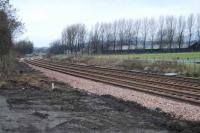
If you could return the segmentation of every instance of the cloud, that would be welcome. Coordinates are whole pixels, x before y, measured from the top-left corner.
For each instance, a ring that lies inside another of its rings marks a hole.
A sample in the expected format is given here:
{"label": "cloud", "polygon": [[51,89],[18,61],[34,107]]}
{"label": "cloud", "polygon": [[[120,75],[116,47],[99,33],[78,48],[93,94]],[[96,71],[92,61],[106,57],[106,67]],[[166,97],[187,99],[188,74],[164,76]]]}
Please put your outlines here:
{"label": "cloud", "polygon": [[152,16],[157,17],[161,15],[187,15],[191,13],[198,13],[200,4],[199,0],[11,0],[11,2],[19,11],[19,15],[22,19],[25,24],[27,31],[23,37],[33,40],[36,46],[48,46],[49,42],[55,39],[59,38],[63,28],[70,24],[75,23],[85,23],[89,27],[97,22],[112,21],[116,19],[125,18],[137,18],[150,17]]}

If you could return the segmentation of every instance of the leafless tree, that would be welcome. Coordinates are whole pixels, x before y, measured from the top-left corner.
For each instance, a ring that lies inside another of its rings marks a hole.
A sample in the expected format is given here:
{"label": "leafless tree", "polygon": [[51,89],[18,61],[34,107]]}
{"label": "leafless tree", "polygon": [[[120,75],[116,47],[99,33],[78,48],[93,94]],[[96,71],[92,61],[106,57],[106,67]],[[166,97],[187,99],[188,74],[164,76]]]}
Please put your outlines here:
{"label": "leafless tree", "polygon": [[112,32],[112,24],[111,23],[107,23],[105,26],[105,38],[106,36],[105,41],[105,50],[108,50],[109,47],[112,42],[112,37],[113,39]]}
{"label": "leafless tree", "polygon": [[168,46],[171,50],[172,46],[173,43],[176,30],[176,18],[173,16],[167,16],[166,19],[166,23],[167,37]]}
{"label": "leafless tree", "polygon": [[79,24],[75,25],[77,26],[77,31],[76,42],[76,46],[77,44],[78,48],[77,47],[78,51],[83,50],[85,42],[86,32],[86,28],[84,24]]}
{"label": "leafless tree", "polygon": [[77,53],[79,50],[80,52],[81,46],[82,48],[85,42],[86,29],[84,24],[75,24],[70,26],[69,26],[65,29],[63,30],[62,35],[61,41],[63,45],[64,45],[68,46],[66,47],[72,52],[70,53],[75,52]]}
{"label": "leafless tree", "polygon": [[148,36],[149,28],[149,24],[148,26],[149,22],[148,24],[148,18],[144,18],[142,22],[142,28],[141,33],[143,40],[143,49],[146,49],[146,41]]}
{"label": "leafless tree", "polygon": [[125,41],[124,38],[125,40],[125,28],[126,22],[123,18],[122,20],[119,20],[118,23],[119,32],[118,37],[119,35],[120,48],[121,52],[123,50],[123,46]]}
{"label": "leafless tree", "polygon": [[140,30],[141,24],[141,20],[139,19],[135,21],[134,25],[134,29],[132,30],[134,30],[135,40],[134,38],[135,42],[135,49],[139,48],[138,47],[138,41]]}
{"label": "leafless tree", "polygon": [[157,26],[154,18],[151,18],[149,21],[149,31],[151,43],[151,49],[154,49],[154,41],[155,35],[157,31]]}
{"label": "leafless tree", "polygon": [[50,47],[48,51],[50,55],[51,54],[63,54],[65,52],[63,47],[66,45],[62,45],[61,41],[60,40],[56,40],[50,43]]}
{"label": "leafless tree", "polygon": [[32,42],[28,40],[20,40],[22,41],[18,41],[18,42],[14,44],[14,48],[15,52],[17,52],[19,54],[23,55],[27,54],[31,54],[33,52],[34,46],[33,42]]}
{"label": "leafless tree", "polygon": [[181,16],[180,16],[178,20],[177,31],[177,40],[179,49],[183,47],[182,46],[184,42],[184,38],[186,25],[185,17]]}
{"label": "leafless tree", "polygon": [[118,29],[117,25],[118,27],[117,22],[116,20],[112,25],[112,29],[113,43],[113,48],[114,52],[116,50],[117,40]]}
{"label": "leafless tree", "polygon": [[61,36],[61,41],[62,45],[67,45],[67,38],[68,40],[67,35],[67,28],[63,30]]}
{"label": "leafless tree", "polygon": [[[103,23],[99,26],[99,36],[101,44],[101,53],[105,52],[104,51],[104,48],[106,36],[106,32],[105,34],[106,30],[106,25],[107,24]],[[98,33],[98,30],[97,31]]]}
{"label": "leafless tree", "polygon": [[89,48],[88,53],[95,53],[99,52],[99,47],[101,43],[100,42],[100,38],[99,27],[99,23],[95,24],[95,25],[90,32],[89,37]]}
{"label": "leafless tree", "polygon": [[134,20],[131,19],[127,20],[126,24],[127,22],[126,27],[126,32],[125,30],[127,45],[128,43],[128,50],[130,50],[132,43],[134,34],[133,31],[133,21]]}
{"label": "leafless tree", "polygon": [[195,19],[193,14],[190,14],[188,17],[187,23],[188,35],[189,35],[188,39],[189,37],[188,42],[188,46],[192,45],[191,44],[191,41],[193,36],[194,28]]}
{"label": "leafless tree", "polygon": [[165,29],[164,31],[165,26],[164,28],[165,24],[165,18],[162,16],[161,15],[159,19],[159,23],[158,36],[159,48],[162,49],[163,45],[164,33]]}
{"label": "leafless tree", "polygon": [[198,14],[197,17],[197,22],[196,20],[197,26],[197,39],[200,44],[200,14]]}
{"label": "leafless tree", "polygon": [[77,30],[75,26],[73,24],[71,27],[70,25],[67,29],[67,31],[68,39],[67,39],[69,47],[70,47],[72,53],[75,52],[75,46],[74,48],[75,44],[75,40],[77,32],[76,30]]}
{"label": "leafless tree", "polygon": [[[72,52],[76,52],[87,47],[90,54],[91,53],[103,53],[111,48],[114,52],[116,49],[123,50],[124,46],[128,46],[128,50],[130,50],[132,45],[134,45],[136,50],[141,41],[145,50],[147,47],[147,42],[150,42],[151,49],[154,49],[156,44],[158,44],[160,49],[169,48],[173,48],[177,46],[182,49],[185,40],[188,39],[189,46],[193,40],[193,34],[200,42],[200,15],[197,16],[197,23],[195,23],[195,19],[193,14],[191,14],[186,21],[185,17],[181,16],[177,18],[173,16],[160,16],[159,20],[152,18],[144,18],[141,22],[141,19],[137,19],[135,20],[131,19],[127,20],[123,19],[115,21],[111,23],[100,23],[102,24],[97,23],[88,33],[86,30],[85,25],[81,24],[70,25],[63,31],[61,40],[62,44],[66,45],[68,49]],[[187,25],[188,36],[186,36],[186,27]],[[194,31],[194,26],[197,30],[197,35]],[[85,38],[88,34],[87,39]]]}

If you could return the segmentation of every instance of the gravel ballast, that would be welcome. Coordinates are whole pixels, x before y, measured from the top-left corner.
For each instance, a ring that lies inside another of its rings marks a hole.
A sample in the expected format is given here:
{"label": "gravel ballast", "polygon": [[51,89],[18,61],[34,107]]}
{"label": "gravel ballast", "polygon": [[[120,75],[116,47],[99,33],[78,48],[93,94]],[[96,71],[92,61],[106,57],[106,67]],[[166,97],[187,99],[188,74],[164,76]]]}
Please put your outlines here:
{"label": "gravel ballast", "polygon": [[132,90],[117,87],[89,80],[72,76],[53,71],[31,65],[28,65],[34,69],[41,71],[46,76],[51,78],[55,78],[57,80],[67,83],[72,86],[72,87],[81,89],[87,91],[88,93],[92,93],[100,95],[111,95],[118,98],[122,99],[126,101],[132,101],[136,102],[141,105],[153,110],[157,109],[161,109],[163,111],[167,113],[170,113],[183,120],[196,121],[200,121],[200,107],[186,103],[165,98],[158,96],[148,94]]}

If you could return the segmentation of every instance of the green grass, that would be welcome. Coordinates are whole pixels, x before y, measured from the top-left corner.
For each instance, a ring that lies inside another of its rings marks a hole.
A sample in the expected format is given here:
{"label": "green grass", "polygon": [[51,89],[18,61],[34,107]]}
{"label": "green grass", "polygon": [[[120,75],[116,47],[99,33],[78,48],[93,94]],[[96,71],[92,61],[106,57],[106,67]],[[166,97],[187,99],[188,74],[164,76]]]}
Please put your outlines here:
{"label": "green grass", "polygon": [[[103,55],[86,55],[78,56],[79,60],[86,60],[87,63],[87,58],[91,59],[93,61],[91,62],[96,62],[101,63],[102,61],[104,65],[105,62],[111,63],[111,64],[116,62],[114,61],[122,60],[123,63],[123,60],[132,59],[148,59],[137,63],[144,63],[146,65],[154,63],[158,63],[158,64],[156,67],[161,67],[159,64],[160,63],[167,61],[172,61],[176,63],[177,62],[178,67],[174,66],[170,67],[172,66],[167,67],[167,69],[171,69],[172,71],[176,70],[181,75],[189,76],[194,77],[200,77],[200,64],[193,63],[196,61],[200,61],[200,52],[190,52],[186,53],[167,53],[149,54],[129,54]],[[64,54],[55,56],[53,58],[62,59],[70,57],[74,57],[70,55],[62,55]],[[156,59],[160,60],[157,62],[153,62],[158,60],[153,60],[151,59]],[[175,60],[177,59],[183,59],[181,60]],[[160,61],[162,62],[159,62]]]}
{"label": "green grass", "polygon": [[200,59],[200,52],[189,52],[187,53],[164,53],[148,54],[124,54],[108,55],[96,55],[95,58],[100,59],[128,59],[133,58],[148,59]]}
{"label": "green grass", "polygon": [[[187,67],[185,68],[186,70],[184,71],[188,71],[185,73],[190,74],[187,76],[192,76],[196,77],[200,76],[200,64],[196,64],[192,62],[195,61],[200,61],[200,52],[190,52],[186,53],[187,52],[183,53],[166,53],[148,54],[125,54],[107,55],[98,55],[94,56],[96,60],[101,61],[105,60],[120,59],[124,60],[129,59],[159,59],[165,61],[170,61],[180,59],[184,59],[178,63],[184,65],[181,67]],[[151,63],[150,61],[149,63]]]}
{"label": "green grass", "polygon": [[54,58],[61,59],[67,58],[66,57],[66,55],[62,54],[54,56]]}

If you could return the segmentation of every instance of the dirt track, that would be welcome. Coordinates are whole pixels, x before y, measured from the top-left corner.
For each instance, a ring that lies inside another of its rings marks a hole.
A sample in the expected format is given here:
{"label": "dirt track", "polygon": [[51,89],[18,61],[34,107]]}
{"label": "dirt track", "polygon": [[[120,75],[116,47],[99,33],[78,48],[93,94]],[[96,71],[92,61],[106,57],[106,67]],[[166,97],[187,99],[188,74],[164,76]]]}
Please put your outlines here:
{"label": "dirt track", "polygon": [[173,132],[196,133],[200,131],[200,124],[191,122],[186,122],[177,120],[166,114],[159,111],[151,111],[136,104],[131,102],[125,102],[107,95],[101,96],[95,95],[69,87],[68,85],[54,81],[57,89],[53,91],[50,88],[51,80],[40,75],[39,73],[27,68],[23,65],[19,68],[25,72],[23,72],[26,76],[41,77],[34,79],[34,84],[28,80],[17,81],[13,79],[9,81],[9,84],[0,88],[0,133],[8,132],[9,133],[31,133],[46,132],[50,133],[83,132],[123,132],[146,133],[162,133]]}

